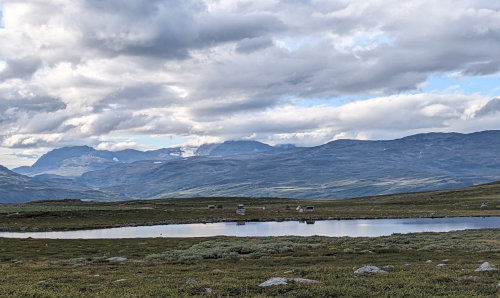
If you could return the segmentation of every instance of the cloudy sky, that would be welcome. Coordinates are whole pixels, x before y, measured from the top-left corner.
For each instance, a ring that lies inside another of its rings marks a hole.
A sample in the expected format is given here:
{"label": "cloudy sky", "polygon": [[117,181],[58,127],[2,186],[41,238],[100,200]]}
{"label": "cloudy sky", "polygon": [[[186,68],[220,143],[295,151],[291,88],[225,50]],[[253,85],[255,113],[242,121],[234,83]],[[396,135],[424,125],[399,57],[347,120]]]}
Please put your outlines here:
{"label": "cloudy sky", "polygon": [[358,0],[247,0],[0,0],[0,164],[10,167],[32,163],[34,158],[52,148],[84,144],[111,150],[127,148],[147,149],[239,139],[257,140],[271,144],[291,143],[303,146],[317,145],[339,138],[390,139],[422,132],[441,131],[469,132],[500,128],[500,2],[488,0]]}

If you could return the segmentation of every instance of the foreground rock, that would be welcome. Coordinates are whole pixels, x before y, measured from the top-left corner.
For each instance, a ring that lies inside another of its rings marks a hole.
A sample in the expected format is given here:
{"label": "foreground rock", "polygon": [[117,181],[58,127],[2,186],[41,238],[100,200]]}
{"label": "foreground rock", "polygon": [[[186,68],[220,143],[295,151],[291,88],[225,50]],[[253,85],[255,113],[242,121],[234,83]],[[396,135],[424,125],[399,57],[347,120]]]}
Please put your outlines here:
{"label": "foreground rock", "polygon": [[319,281],[315,280],[308,279],[302,278],[291,278],[277,277],[273,277],[264,282],[258,285],[261,287],[273,286],[278,285],[287,285],[289,281],[292,281],[298,283],[311,284],[315,283],[319,283]]}
{"label": "foreground rock", "polygon": [[354,275],[373,274],[387,274],[388,272],[379,268],[380,267],[374,266],[364,266],[354,271]]}
{"label": "foreground rock", "polygon": [[498,269],[493,266],[493,265],[488,262],[485,262],[479,266],[476,270],[474,270],[475,272],[492,271],[497,271]]}
{"label": "foreground rock", "polygon": [[106,261],[113,262],[127,262],[129,261],[128,258],[120,257],[109,257],[111,258],[107,258]]}
{"label": "foreground rock", "polygon": [[264,282],[258,285],[261,287],[273,286],[278,285],[284,285],[288,284],[287,279],[288,278],[278,277],[273,277]]}

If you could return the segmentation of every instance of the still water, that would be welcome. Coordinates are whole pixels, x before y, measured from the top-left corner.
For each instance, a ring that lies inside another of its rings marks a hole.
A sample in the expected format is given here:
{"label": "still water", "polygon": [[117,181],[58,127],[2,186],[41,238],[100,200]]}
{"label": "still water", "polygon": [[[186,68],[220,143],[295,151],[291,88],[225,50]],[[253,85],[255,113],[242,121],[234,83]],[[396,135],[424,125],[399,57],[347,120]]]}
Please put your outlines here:
{"label": "still water", "polygon": [[334,237],[348,236],[353,237],[374,237],[397,233],[436,232],[444,232],[456,230],[494,228],[500,228],[500,217],[449,217],[447,218],[418,218],[394,219],[346,220],[329,220],[310,222],[289,221],[283,222],[253,222],[241,223],[231,222],[200,224],[184,224],[130,227],[54,232],[0,232],[0,237],[17,238],[76,239],[146,238],[161,237],[208,237],[221,235],[242,237],[251,236],[311,236],[316,235]]}

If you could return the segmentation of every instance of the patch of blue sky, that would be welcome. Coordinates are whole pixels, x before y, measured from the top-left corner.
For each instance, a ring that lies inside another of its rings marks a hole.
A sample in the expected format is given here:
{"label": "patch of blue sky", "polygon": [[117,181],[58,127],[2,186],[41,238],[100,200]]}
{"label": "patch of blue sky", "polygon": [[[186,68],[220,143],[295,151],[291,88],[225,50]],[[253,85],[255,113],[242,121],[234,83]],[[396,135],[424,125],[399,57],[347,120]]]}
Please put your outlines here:
{"label": "patch of blue sky", "polygon": [[447,90],[467,94],[480,94],[484,96],[495,97],[500,96],[500,74],[484,76],[462,76],[449,72],[438,75],[433,75],[429,77],[420,90],[414,91],[415,93],[426,92],[442,92]]}
{"label": "patch of blue sky", "polygon": [[307,42],[307,38],[296,38],[286,37],[282,39],[282,41],[285,45],[288,50],[288,51],[293,52],[297,51],[301,47]]}
{"label": "patch of blue sky", "polygon": [[363,47],[374,44],[385,45],[390,45],[394,44],[394,39],[389,37],[384,34],[380,33],[382,34],[371,35],[367,34],[361,34],[356,36],[351,44],[351,47],[354,48],[359,47]]}
{"label": "patch of blue sky", "polygon": [[304,107],[323,106],[333,106],[335,107],[344,105],[352,102],[365,100],[376,97],[372,95],[344,95],[330,98],[312,98],[302,99],[294,101],[294,105]]}

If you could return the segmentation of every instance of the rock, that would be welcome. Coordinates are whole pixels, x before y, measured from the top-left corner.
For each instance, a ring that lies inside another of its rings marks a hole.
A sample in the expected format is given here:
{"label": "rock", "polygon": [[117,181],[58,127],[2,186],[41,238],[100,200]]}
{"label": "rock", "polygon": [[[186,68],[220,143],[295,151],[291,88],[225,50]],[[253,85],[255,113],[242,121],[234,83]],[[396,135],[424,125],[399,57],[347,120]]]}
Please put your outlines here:
{"label": "rock", "polygon": [[490,271],[494,271],[498,270],[493,265],[488,262],[483,262],[485,263],[482,263],[480,267],[473,271],[476,272]]}
{"label": "rock", "polygon": [[445,263],[450,261],[448,260],[450,259],[445,259],[441,261],[444,262],[445,262]]}
{"label": "rock", "polygon": [[292,270],[288,270],[283,273],[288,274],[289,274],[294,272],[293,268]]}
{"label": "rock", "polygon": [[106,261],[113,262],[127,262],[129,261],[128,258],[120,257],[109,257],[111,258],[107,258]]}
{"label": "rock", "polygon": [[441,264],[443,263],[439,264],[435,267],[443,267],[447,265],[445,264]]}
{"label": "rock", "polygon": [[127,280],[128,279],[117,279],[119,280],[115,280],[115,282],[123,282]]}
{"label": "rock", "polygon": [[208,287],[204,289],[206,290],[205,291],[208,293],[212,293],[212,289]]}
{"label": "rock", "polygon": [[432,260],[427,260],[426,263],[432,263]]}
{"label": "rock", "polygon": [[289,282],[287,282],[287,278],[279,277],[273,277],[264,282],[258,285],[261,287],[273,286],[278,285],[285,285]]}
{"label": "rock", "polygon": [[497,285],[497,287],[500,287],[500,281]]}
{"label": "rock", "polygon": [[410,269],[411,268],[411,264],[407,264],[409,263],[405,264],[405,267],[406,269]]}
{"label": "rock", "polygon": [[367,266],[364,266],[360,268],[355,271],[354,272],[355,275],[368,274],[387,274],[387,271],[383,270],[376,266],[372,266],[371,265]]}
{"label": "rock", "polygon": [[382,267],[385,269],[394,269],[394,266],[392,265],[387,265]]}
{"label": "rock", "polygon": [[487,208],[488,205],[487,202],[483,202],[480,207],[481,208]]}
{"label": "rock", "polygon": [[292,278],[288,280],[293,280],[294,282],[301,283],[311,284],[312,283],[319,283],[319,281],[315,280],[308,279],[302,278]]}
{"label": "rock", "polygon": [[196,283],[196,280],[192,278],[188,278],[186,282],[186,284],[191,284]]}

